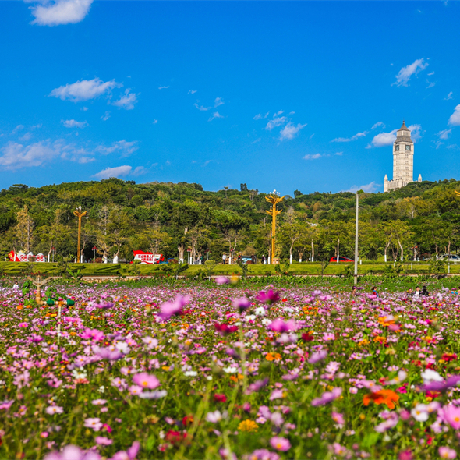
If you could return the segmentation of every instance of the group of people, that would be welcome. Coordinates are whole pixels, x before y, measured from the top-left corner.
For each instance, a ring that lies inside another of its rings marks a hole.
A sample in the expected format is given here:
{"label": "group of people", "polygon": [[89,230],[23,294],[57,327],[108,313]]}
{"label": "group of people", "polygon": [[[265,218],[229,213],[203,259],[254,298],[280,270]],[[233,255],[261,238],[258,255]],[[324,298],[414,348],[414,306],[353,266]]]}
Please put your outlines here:
{"label": "group of people", "polygon": [[[425,285],[424,285],[420,291],[420,287],[416,287],[415,292],[411,287],[407,292],[408,295],[416,298],[419,297],[424,296],[428,296],[429,294]],[[357,286],[353,286],[352,289],[352,296],[357,296],[358,294],[358,290]],[[377,288],[374,286],[372,289],[372,294],[378,296]],[[460,289],[459,287],[459,291],[460,293]]]}

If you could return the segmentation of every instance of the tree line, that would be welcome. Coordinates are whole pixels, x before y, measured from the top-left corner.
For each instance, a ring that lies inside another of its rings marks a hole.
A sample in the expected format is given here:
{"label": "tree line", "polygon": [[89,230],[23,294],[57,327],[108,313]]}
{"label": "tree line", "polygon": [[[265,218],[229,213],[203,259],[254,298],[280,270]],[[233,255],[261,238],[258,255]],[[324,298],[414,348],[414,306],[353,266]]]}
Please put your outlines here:
{"label": "tree line", "polygon": [[[5,257],[11,250],[49,254],[55,247],[56,257],[76,257],[77,221],[72,212],[79,206],[88,213],[82,220],[81,240],[85,260],[92,260],[95,252],[97,258],[117,256],[121,259],[132,260],[132,250],[140,249],[183,260],[189,251],[194,259],[202,256],[219,261],[224,253],[270,257],[271,219],[266,212],[270,206],[265,199],[266,194],[249,188],[243,183],[238,190],[225,188],[216,192],[204,191],[202,185],[191,183],[149,183],[143,184],[117,179],[99,181],[66,183],[35,188],[18,183],[0,192],[0,250]],[[460,200],[455,193],[460,184],[452,179],[436,182],[412,183],[402,189],[388,193],[363,193],[360,198],[360,256],[365,259],[410,260],[435,254],[457,252],[460,225],[459,212]],[[293,196],[287,196],[279,206],[282,212],[278,217],[276,256],[283,260],[324,260],[333,256],[354,257],[355,195],[351,193],[303,193],[295,189]]]}

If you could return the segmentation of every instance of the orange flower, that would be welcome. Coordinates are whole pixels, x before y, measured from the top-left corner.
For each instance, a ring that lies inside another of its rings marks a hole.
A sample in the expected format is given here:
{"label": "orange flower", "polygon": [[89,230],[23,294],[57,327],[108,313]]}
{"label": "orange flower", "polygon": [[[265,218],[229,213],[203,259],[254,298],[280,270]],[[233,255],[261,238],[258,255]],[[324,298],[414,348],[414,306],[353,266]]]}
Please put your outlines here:
{"label": "orange flower", "polygon": [[20,304],[18,307],[17,305],[17,310],[22,310],[23,308],[22,304],[21,306]]}
{"label": "orange flower", "polygon": [[395,324],[395,320],[393,319],[388,319],[385,317],[379,317],[378,320],[379,324],[384,327]]}
{"label": "orange flower", "polygon": [[387,338],[380,336],[378,336],[373,339],[374,342],[378,342],[382,344],[385,344],[387,340],[385,339]]}
{"label": "orange flower", "polygon": [[275,352],[269,352],[268,354],[267,352],[266,358],[267,360],[272,361],[281,359],[281,355],[279,353]]}
{"label": "orange flower", "polygon": [[386,390],[384,389],[370,394],[363,397],[363,404],[366,406],[373,402],[378,405],[382,404],[386,405],[390,409],[395,409],[395,403],[398,403],[399,397],[394,391],[390,390]]}

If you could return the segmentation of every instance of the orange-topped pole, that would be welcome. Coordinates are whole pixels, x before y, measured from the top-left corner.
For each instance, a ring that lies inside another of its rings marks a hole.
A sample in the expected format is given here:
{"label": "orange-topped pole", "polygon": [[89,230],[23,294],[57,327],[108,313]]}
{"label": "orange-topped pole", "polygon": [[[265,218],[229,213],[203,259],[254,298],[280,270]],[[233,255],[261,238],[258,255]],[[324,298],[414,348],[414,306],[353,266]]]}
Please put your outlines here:
{"label": "orange-topped pole", "polygon": [[276,216],[282,211],[276,209],[276,205],[282,201],[285,197],[280,197],[278,193],[274,190],[275,191],[264,198],[270,203],[271,203],[272,207],[269,211],[265,211],[272,216],[272,226],[271,249],[271,258],[270,262],[273,264],[275,252],[275,247],[276,225]]}
{"label": "orange-topped pole", "polygon": [[81,251],[80,245],[81,225],[81,221],[82,217],[86,215],[88,211],[85,211],[81,212],[81,207],[78,207],[73,213],[78,219],[78,223],[77,252],[77,263],[80,263],[80,249]]}

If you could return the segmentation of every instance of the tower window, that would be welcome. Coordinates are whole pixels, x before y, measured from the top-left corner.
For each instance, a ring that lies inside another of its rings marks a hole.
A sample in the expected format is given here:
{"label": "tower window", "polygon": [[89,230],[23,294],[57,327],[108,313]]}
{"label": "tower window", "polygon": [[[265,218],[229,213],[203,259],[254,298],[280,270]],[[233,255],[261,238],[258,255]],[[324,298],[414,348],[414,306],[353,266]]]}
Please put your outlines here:
{"label": "tower window", "polygon": [[396,145],[395,147],[395,151],[399,151],[399,145]]}
{"label": "tower window", "polygon": [[410,151],[411,150],[411,146],[409,145],[405,145],[405,150]]}

